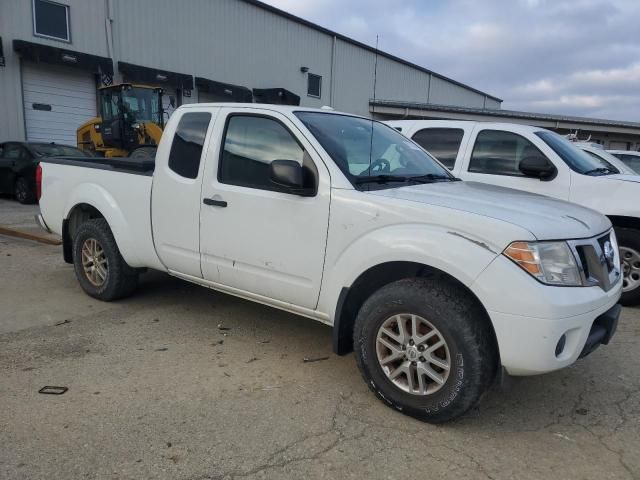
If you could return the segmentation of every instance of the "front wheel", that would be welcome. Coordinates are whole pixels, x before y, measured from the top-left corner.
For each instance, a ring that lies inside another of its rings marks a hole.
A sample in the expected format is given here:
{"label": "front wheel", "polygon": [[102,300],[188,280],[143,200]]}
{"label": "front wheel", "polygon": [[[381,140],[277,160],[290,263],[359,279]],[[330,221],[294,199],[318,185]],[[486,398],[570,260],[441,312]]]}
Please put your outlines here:
{"label": "front wheel", "polygon": [[73,260],[76,276],[83,290],[92,297],[105,301],[111,301],[128,296],[135,290],[138,278],[138,272],[127,264],[120,253],[110,228],[105,220],[101,218],[89,220],[79,226],[73,238]]}
{"label": "front wheel", "polygon": [[357,316],[354,329],[354,346],[358,366],[369,388],[382,400],[403,413],[431,423],[440,423],[452,420],[462,415],[477,403],[494,378],[498,368],[497,347],[485,312],[462,288],[446,279],[420,279],[400,280],[381,288],[365,302]]}
{"label": "front wheel", "polygon": [[623,281],[623,292],[620,302],[624,306],[632,306],[640,304],[640,230],[624,228],[616,228],[615,231],[619,246],[620,256],[624,276]]}

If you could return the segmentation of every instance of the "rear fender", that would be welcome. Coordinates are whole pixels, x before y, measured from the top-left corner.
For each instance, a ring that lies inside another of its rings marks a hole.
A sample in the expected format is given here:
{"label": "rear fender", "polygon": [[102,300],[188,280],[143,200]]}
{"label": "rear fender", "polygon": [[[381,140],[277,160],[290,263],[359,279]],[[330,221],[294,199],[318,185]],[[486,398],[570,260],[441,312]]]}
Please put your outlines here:
{"label": "rear fender", "polygon": [[137,256],[134,240],[131,236],[132,229],[129,225],[120,206],[112,195],[104,188],[94,183],[83,183],[75,188],[69,195],[65,208],[64,219],[68,220],[70,214],[74,207],[81,204],[86,204],[92,206],[100,212],[107,222],[113,234],[121,254],[129,266],[136,267],[144,266],[142,261]]}

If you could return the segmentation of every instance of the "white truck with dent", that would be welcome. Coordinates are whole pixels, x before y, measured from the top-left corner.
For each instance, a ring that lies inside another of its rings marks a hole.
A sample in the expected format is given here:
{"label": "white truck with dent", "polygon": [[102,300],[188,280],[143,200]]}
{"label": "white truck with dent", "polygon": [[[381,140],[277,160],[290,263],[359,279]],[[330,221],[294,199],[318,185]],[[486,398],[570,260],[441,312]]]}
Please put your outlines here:
{"label": "white truck with dent", "polygon": [[533,375],[566,367],[609,340],[616,330],[622,281],[616,238],[609,219],[592,210],[538,195],[476,183],[460,182],[414,143],[386,125],[360,117],[313,109],[253,104],[197,104],[180,107],[169,120],[154,163],[112,159],[56,158],[41,162],[41,224],[62,236],[65,261],[73,263],[78,282],[89,295],[107,301],[130,295],[143,268],[161,270],[189,281],[333,325],[334,350],[340,355],[353,351],[364,379],[377,396],[404,413],[435,423],[457,418],[473,406],[495,378],[501,366],[512,375]]}

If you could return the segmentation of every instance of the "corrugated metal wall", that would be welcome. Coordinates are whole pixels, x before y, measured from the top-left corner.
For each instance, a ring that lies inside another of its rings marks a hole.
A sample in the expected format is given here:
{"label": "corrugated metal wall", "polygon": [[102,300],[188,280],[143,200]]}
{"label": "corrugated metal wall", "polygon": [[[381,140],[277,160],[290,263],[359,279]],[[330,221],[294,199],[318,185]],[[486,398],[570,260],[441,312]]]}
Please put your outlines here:
{"label": "corrugated metal wall", "polygon": [[[32,36],[32,2],[28,0],[0,0],[0,28],[7,64],[0,72],[0,140],[24,137],[19,60],[12,50],[12,39],[20,39],[102,56],[112,56],[116,70],[118,61],[191,75],[253,88],[282,87],[299,95],[303,106],[333,105],[336,109],[369,116],[369,99],[373,97],[373,77],[375,53],[331,35],[241,0],[191,0],[187,2],[168,0],[56,0],[71,6],[71,44]],[[410,66],[382,55],[378,57],[377,99],[424,102],[481,107],[499,108],[499,102]],[[322,76],[322,94],[320,99],[307,96],[307,75],[301,72],[301,67],[307,67],[309,72]],[[107,11],[111,14],[113,34],[113,52],[109,52],[107,41]],[[196,91],[184,103],[198,100]]]}
{"label": "corrugated metal wall", "polygon": [[[235,0],[193,0],[189,2],[176,2],[172,0],[117,0],[115,4],[114,39],[118,60],[207,78],[218,81],[242,85],[252,88],[283,87],[303,97],[303,105],[321,106],[329,103],[332,38],[305,26],[244,2]],[[306,76],[299,69],[303,66],[323,77],[322,99],[306,97]],[[154,21],[139,21],[146,16],[153,16]]]}
{"label": "corrugated metal wall", "polygon": [[101,56],[108,56],[105,30],[106,8],[105,0],[56,0],[56,2],[70,6],[70,21],[71,39],[70,43],[33,36],[32,0],[0,0],[0,36],[2,37],[4,54],[6,61],[5,67],[0,67],[0,128],[0,141],[25,139],[20,66],[20,59],[13,51],[13,40],[18,39]]}

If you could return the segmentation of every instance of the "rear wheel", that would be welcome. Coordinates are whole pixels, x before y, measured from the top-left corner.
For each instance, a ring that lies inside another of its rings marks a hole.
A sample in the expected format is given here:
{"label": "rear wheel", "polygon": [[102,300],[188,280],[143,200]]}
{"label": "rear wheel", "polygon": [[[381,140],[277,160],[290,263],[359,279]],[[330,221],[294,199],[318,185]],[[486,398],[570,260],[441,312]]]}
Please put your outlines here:
{"label": "rear wheel", "polygon": [[369,388],[382,400],[403,413],[431,423],[442,423],[459,417],[477,403],[494,378],[498,365],[497,348],[485,313],[463,288],[444,279],[404,279],[385,286],[372,295],[361,308],[354,326],[354,347],[359,368]]}
{"label": "rear wheel", "polygon": [[32,204],[36,202],[36,195],[34,190],[26,178],[20,176],[16,181],[14,191],[16,199],[22,204]]}
{"label": "rear wheel", "polygon": [[622,305],[631,306],[640,304],[640,231],[638,230],[623,228],[616,228],[615,230],[618,241],[621,260],[624,278],[623,279],[623,293],[620,302]]}
{"label": "rear wheel", "polygon": [[115,300],[130,295],[136,288],[138,277],[138,272],[126,263],[120,253],[112,233],[105,219],[91,219],[80,225],[73,239],[73,260],[76,276],[83,290],[92,297],[105,301]]}

